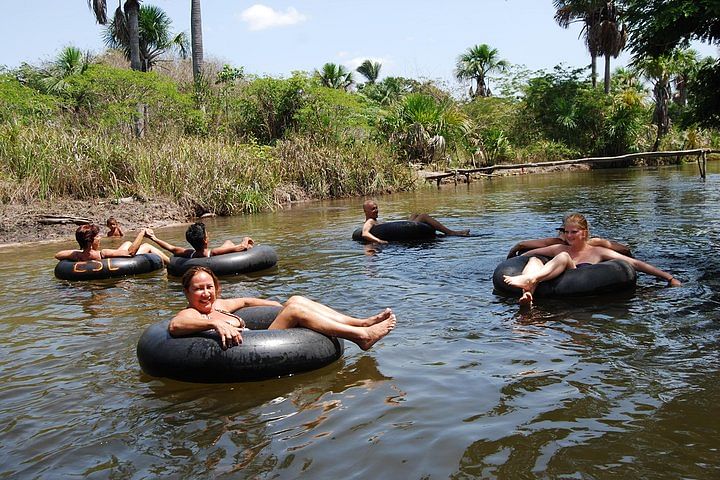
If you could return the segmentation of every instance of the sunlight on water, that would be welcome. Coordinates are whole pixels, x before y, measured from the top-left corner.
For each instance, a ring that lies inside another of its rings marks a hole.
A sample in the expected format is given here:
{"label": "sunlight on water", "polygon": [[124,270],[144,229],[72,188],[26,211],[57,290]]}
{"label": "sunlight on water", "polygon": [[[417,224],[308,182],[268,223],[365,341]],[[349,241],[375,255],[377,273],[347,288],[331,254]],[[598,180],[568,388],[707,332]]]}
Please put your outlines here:
{"label": "sunlight on water", "polygon": [[[347,342],[344,358],[320,370],[281,379],[242,384],[202,385],[148,377],[139,368],[134,349],[142,330],[185,306],[179,281],[159,272],[127,279],[77,284],[53,279],[53,252],[72,243],[56,243],[2,252],[4,322],[0,322],[0,478],[90,477],[95,478],[213,478],[224,475],[240,478],[335,478],[528,478],[709,478],[717,475],[717,403],[720,399],[718,364],[718,269],[720,177],[714,164],[706,182],[699,180],[694,166],[648,170],[615,170],[502,178],[379,198],[381,219],[405,219],[410,212],[429,211],[453,228],[470,228],[477,236],[370,248],[350,240],[350,233],[362,223],[361,199],[308,203],[277,212],[207,221],[213,242],[245,235],[276,248],[281,262],[269,272],[223,280],[224,296],[260,296],[283,300],[294,294],[306,295],[353,315],[370,315],[390,305],[398,315],[399,327],[367,353]],[[509,248],[520,239],[551,236],[565,213],[579,210],[589,218],[593,234],[629,243],[635,256],[674,273],[686,286],[668,290],[654,278],[641,274],[634,295],[539,301],[531,312],[519,312],[514,299],[494,295],[490,276]],[[156,232],[163,238],[183,245],[183,226]]]}

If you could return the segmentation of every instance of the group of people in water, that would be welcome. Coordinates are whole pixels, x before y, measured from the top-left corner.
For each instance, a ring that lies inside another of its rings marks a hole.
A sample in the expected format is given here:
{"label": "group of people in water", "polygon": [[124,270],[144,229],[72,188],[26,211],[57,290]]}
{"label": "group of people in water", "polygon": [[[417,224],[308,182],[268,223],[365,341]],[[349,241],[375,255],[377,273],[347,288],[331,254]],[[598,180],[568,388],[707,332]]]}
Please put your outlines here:
{"label": "group of people in water", "polygon": [[[246,306],[278,306],[283,307],[268,329],[280,329],[303,327],[328,335],[350,340],[366,351],[395,328],[398,319],[389,307],[377,314],[366,318],[350,317],[319,303],[301,296],[293,296],[283,304],[273,301],[248,297],[225,299],[220,298],[221,287],[217,276],[208,268],[196,266],[189,269],[182,277],[182,283],[188,306],[176,315],[169,324],[169,331],[172,336],[185,335],[212,329],[218,333],[223,348],[242,343],[243,320],[233,312]],[[672,275],[648,263],[633,258],[628,247],[614,241],[590,236],[588,222],[582,214],[574,213],[565,217],[556,237],[520,241],[509,250],[508,258],[519,254],[531,256],[520,275],[503,277],[506,283],[523,291],[519,300],[521,306],[531,306],[537,284],[557,277],[567,270],[579,268],[612,259],[624,260],[637,270],[657,277],[668,282],[668,286],[682,286]],[[145,253],[152,253],[160,256],[165,264],[169,263],[169,257],[157,247],[142,242],[145,237],[174,255],[189,258],[199,258],[244,251],[252,248],[255,242],[246,236],[238,245],[227,239],[220,247],[210,248],[208,235],[203,222],[196,222],[186,230],[186,239],[192,248],[178,247],[157,237],[152,229],[141,229],[134,240],[125,242],[117,249],[99,249],[99,227],[95,225],[81,225],[76,231],[76,238],[81,250],[63,250],[54,255],[57,260],[96,261],[113,257],[127,257]],[[374,200],[364,202],[365,221],[362,228],[362,238],[369,242],[384,244],[388,242],[371,234],[371,229],[380,223],[378,219],[379,208]],[[425,223],[437,231],[449,236],[469,236],[469,230],[452,230],[426,213],[410,215],[410,221]],[[123,236],[120,226],[113,217],[107,220],[108,237]],[[546,262],[535,254],[550,258]]]}

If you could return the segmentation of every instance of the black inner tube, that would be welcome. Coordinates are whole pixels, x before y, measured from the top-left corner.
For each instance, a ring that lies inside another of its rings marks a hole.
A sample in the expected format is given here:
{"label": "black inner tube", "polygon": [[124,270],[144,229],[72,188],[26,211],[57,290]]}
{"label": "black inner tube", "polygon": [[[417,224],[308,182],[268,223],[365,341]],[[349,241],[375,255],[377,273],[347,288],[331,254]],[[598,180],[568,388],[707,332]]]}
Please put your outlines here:
{"label": "black inner tube", "polygon": [[[370,230],[370,233],[382,240],[396,242],[426,240],[436,238],[436,232],[434,228],[427,224],[422,222],[408,221],[393,221],[375,224]],[[362,236],[362,227],[355,229],[352,235],[352,239],[358,241],[365,241]]]}
{"label": "black inner tube", "polygon": [[342,356],[344,349],[343,340],[303,328],[295,328],[280,330],[266,330],[282,307],[250,307],[234,312],[245,320],[246,324],[251,330],[242,332],[243,343],[223,350],[218,336],[214,330],[181,337],[171,337],[168,331],[169,319],[149,326],[142,335],[137,346],[137,354],[142,370],[149,375],[190,382],[207,383],[221,383],[251,381],[274,378],[321,368],[333,362]]}
{"label": "black inner tube", "polygon": [[[637,275],[635,269],[628,263],[623,260],[612,260],[576,269],[567,270],[559,276],[551,280],[538,283],[534,296],[539,297],[563,297],[593,295],[632,290],[636,284]],[[520,274],[531,256],[517,256],[505,260],[497,266],[493,274],[493,285],[496,292],[506,295],[520,296],[521,289],[510,286],[504,282],[503,275],[515,276]],[[547,262],[548,257],[536,256]]]}
{"label": "black inner tube", "polygon": [[157,270],[162,269],[164,265],[160,256],[150,253],[145,254],[140,254],[130,257],[117,257],[105,258],[100,261],[95,260],[78,262],[67,260],[60,260],[54,269],[54,273],[57,278],[65,280],[89,280],[113,278],[147,273]]}
{"label": "black inner tube", "polygon": [[248,250],[241,252],[230,253],[208,257],[196,258],[191,258],[172,256],[168,268],[168,273],[173,276],[181,276],[189,269],[193,266],[203,266],[209,268],[218,276],[224,276],[255,272],[267,269],[276,265],[278,260],[277,254],[272,247],[265,245],[258,245]]}

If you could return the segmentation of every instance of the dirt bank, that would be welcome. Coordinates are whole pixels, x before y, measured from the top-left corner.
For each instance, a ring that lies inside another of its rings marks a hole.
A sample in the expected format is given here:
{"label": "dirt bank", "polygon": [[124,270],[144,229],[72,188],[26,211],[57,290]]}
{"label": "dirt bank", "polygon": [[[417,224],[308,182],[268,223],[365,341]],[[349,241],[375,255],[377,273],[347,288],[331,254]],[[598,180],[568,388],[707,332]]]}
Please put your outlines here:
{"label": "dirt bank", "polygon": [[116,218],[126,234],[144,227],[151,227],[155,228],[190,221],[190,213],[171,201],[159,198],[144,201],[128,198],[117,201],[102,199],[83,201],[68,199],[63,199],[33,204],[10,204],[0,206],[0,248],[11,245],[30,242],[74,239],[74,233],[79,223],[48,223],[48,217],[72,217],[85,218],[103,227],[101,231],[105,233],[105,221],[111,216]]}
{"label": "dirt bank", "polygon": [[[103,227],[102,232],[107,231],[104,227],[106,220],[111,216],[117,219],[126,234],[144,227],[154,228],[192,221],[192,212],[184,209],[171,200],[159,198],[144,200],[128,198],[119,200],[97,199],[92,201],[65,199],[33,204],[12,204],[0,206],[0,248],[23,243],[42,241],[73,240],[75,230],[78,224],[70,222],[66,223],[46,223],[49,216],[60,217],[78,217],[87,219]],[[587,165],[563,165],[561,166],[528,168],[497,171],[492,176],[520,175],[534,173],[549,173],[557,171],[580,170],[590,169]],[[419,171],[418,175],[421,179],[438,172]],[[472,181],[481,181],[486,175],[475,174]],[[452,177],[442,179],[442,183],[454,183],[456,179]],[[456,181],[464,181],[465,177],[459,176]]]}

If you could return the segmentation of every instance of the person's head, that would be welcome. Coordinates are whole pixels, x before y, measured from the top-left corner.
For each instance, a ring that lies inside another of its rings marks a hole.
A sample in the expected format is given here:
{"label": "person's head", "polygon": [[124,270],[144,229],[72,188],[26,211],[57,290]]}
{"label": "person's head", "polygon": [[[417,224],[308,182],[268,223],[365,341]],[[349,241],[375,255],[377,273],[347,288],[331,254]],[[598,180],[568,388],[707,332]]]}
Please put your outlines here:
{"label": "person's head", "polygon": [[578,236],[585,241],[589,238],[589,226],[586,219],[582,214],[576,213],[571,213],[564,218],[564,237],[567,241],[574,236]]}
{"label": "person's head", "polygon": [[377,219],[378,215],[378,207],[377,203],[373,200],[368,200],[364,202],[363,207],[366,219]]}
{"label": "person's head", "polygon": [[190,305],[194,307],[199,302],[203,301],[212,303],[220,296],[221,288],[219,280],[213,271],[206,267],[200,266],[193,266],[183,275],[182,280],[183,290]]}
{"label": "person's head", "polygon": [[106,226],[110,229],[113,229],[117,227],[118,225],[117,220],[113,217],[109,217],[106,222]]}
{"label": "person's head", "polygon": [[196,222],[187,229],[186,234],[186,239],[196,251],[203,251],[206,247],[206,243],[207,235],[204,223],[200,222]]}
{"label": "person's head", "polygon": [[81,249],[85,250],[92,247],[100,230],[99,226],[92,224],[85,224],[87,225],[82,225],[77,228],[75,233],[75,237]]}

